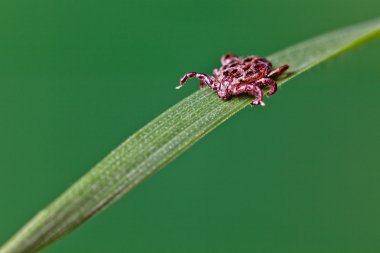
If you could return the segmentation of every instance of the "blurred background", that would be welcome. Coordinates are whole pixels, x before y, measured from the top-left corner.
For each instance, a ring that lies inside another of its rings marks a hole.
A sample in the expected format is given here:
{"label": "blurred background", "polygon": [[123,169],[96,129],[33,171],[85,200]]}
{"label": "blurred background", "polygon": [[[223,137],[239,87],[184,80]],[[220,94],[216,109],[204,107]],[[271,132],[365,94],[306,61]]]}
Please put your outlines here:
{"label": "blurred background", "polygon": [[[232,1],[181,1],[169,0],[157,1],[119,0],[99,1],[1,0],[0,5],[0,242],[1,245],[38,211],[42,209],[121,142],[159,114],[197,89],[197,82],[193,81],[182,91],[173,90],[182,74],[189,71],[211,72],[219,63],[220,56],[228,51],[241,55],[268,55],[310,37],[344,26],[378,17],[380,6],[379,0],[259,1],[238,0]],[[267,100],[265,108],[246,108],[203,139],[164,169],[135,189],[111,207],[44,251],[49,253],[68,252],[279,252],[380,252],[380,157],[378,153],[380,142],[380,70],[380,40],[365,45],[318,67],[285,84],[276,95]]]}

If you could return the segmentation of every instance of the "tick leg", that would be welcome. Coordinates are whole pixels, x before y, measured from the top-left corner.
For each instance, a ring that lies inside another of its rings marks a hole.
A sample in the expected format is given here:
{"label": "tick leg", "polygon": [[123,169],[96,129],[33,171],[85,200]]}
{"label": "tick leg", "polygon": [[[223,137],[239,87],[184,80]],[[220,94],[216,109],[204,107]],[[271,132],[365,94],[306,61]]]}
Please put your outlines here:
{"label": "tick leg", "polygon": [[202,88],[206,83],[211,88],[215,90],[217,88],[213,77],[207,75],[202,73],[193,72],[189,72],[182,77],[180,81],[180,85],[176,87],[176,89],[180,89],[185,83],[187,80],[188,79],[193,77],[197,78],[201,80],[200,87]]}
{"label": "tick leg", "polygon": [[251,105],[255,106],[256,105],[260,105],[264,106],[265,105],[263,101],[262,102],[263,95],[261,90],[259,86],[257,86],[253,83],[248,83],[250,84],[246,84],[230,86],[229,90],[228,90],[231,95],[237,95],[245,93],[256,96],[255,97],[255,99],[252,103],[251,101]]}
{"label": "tick leg", "polygon": [[251,102],[251,105],[254,106],[258,105],[265,106],[265,104],[262,100],[262,96],[263,97],[262,91],[258,86],[254,86],[254,91],[253,91],[255,96],[255,100]]}
{"label": "tick leg", "polygon": [[218,90],[217,94],[220,99],[225,100],[229,99],[230,95],[226,90]]}
{"label": "tick leg", "polygon": [[267,76],[268,78],[272,78],[280,75],[290,67],[288,65],[284,65],[270,72]]}
{"label": "tick leg", "polygon": [[267,95],[271,95],[275,93],[277,90],[277,85],[275,81],[269,78],[262,78],[258,80],[253,83],[258,86],[260,86],[259,87],[268,85],[270,86],[270,90],[268,91]]}

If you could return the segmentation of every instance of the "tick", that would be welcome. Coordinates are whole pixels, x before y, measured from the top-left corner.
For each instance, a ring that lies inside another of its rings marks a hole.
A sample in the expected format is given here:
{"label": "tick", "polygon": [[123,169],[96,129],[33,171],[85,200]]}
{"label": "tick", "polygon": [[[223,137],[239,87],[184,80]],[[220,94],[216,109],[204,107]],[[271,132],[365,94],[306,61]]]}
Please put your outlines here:
{"label": "tick", "polygon": [[200,88],[203,88],[206,83],[211,89],[216,90],[219,98],[226,100],[233,96],[241,94],[246,94],[253,95],[255,98],[251,105],[265,105],[263,101],[263,93],[262,89],[268,87],[270,88],[267,94],[269,96],[274,94],[277,89],[277,85],[273,78],[280,75],[290,67],[288,65],[284,65],[272,71],[272,63],[264,58],[257,56],[238,57],[235,55],[230,53],[222,56],[221,60],[222,66],[218,69],[214,69],[213,75],[208,75],[203,73],[193,72],[186,73],[180,80],[180,85],[175,88],[178,89],[182,87],[188,79],[194,77],[200,79]]}

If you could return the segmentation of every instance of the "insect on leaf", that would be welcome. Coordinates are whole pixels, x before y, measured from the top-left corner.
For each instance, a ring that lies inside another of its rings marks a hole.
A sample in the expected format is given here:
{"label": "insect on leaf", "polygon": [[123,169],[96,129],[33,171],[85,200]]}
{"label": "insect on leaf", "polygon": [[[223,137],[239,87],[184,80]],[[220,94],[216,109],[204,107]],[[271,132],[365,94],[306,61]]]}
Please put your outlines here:
{"label": "insect on leaf", "polygon": [[[31,252],[36,252],[62,237],[118,199],[142,181],[169,163],[202,137],[240,110],[252,102],[253,97],[236,97],[227,102],[219,99],[210,88],[204,88],[194,93],[169,109],[134,134],[97,164],[92,169],[52,203],[40,212],[0,249],[0,253]],[[368,22],[331,32],[298,44],[276,53],[267,57],[276,67],[287,63],[290,67],[288,71],[289,75],[276,82],[281,85],[314,66],[347,50],[362,44],[375,37],[380,35],[380,19]]]}

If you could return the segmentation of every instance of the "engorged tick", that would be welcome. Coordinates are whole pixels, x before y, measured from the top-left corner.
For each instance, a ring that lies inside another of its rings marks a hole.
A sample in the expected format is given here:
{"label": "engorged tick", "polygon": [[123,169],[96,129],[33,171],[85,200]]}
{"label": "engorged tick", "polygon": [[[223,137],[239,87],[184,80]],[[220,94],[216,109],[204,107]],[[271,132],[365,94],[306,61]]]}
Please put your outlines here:
{"label": "engorged tick", "polygon": [[219,98],[226,100],[231,96],[246,93],[255,97],[255,99],[250,105],[264,105],[262,88],[269,86],[270,88],[267,94],[268,96],[274,94],[277,89],[277,84],[272,78],[278,76],[288,69],[289,65],[284,65],[272,71],[272,63],[264,58],[257,56],[238,57],[235,55],[230,53],[225,55],[221,58],[222,67],[213,71],[213,75],[208,75],[203,73],[191,72],[188,73],[183,76],[180,81],[180,85],[175,88],[178,89],[182,87],[188,79],[194,77],[200,79],[200,88],[203,88],[206,83],[211,89],[216,90]]}

